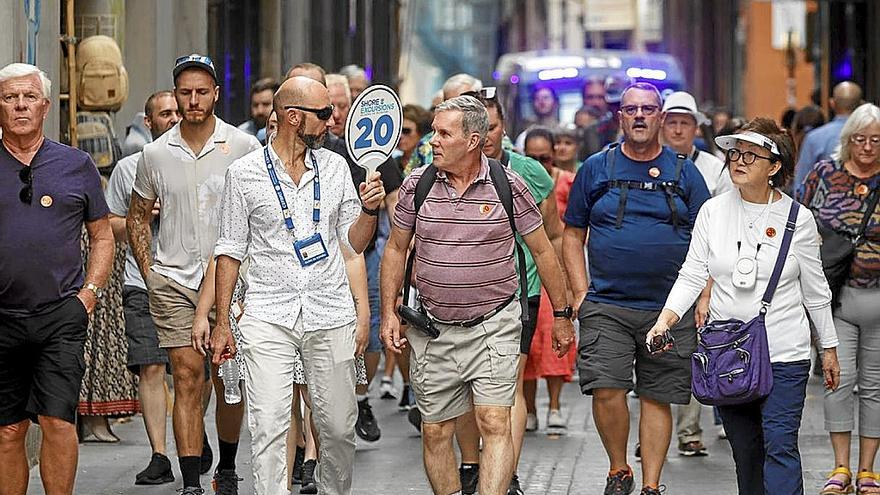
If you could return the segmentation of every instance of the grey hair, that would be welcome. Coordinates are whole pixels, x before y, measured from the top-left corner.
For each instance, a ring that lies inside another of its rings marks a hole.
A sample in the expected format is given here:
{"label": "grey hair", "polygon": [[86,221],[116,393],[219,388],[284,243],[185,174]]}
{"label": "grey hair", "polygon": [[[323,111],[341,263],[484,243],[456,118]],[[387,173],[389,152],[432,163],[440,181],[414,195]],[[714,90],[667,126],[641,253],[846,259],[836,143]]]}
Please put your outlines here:
{"label": "grey hair", "polygon": [[447,111],[458,111],[462,113],[462,130],[465,137],[473,133],[478,133],[480,137],[479,149],[482,149],[487,135],[489,126],[488,113],[485,106],[481,102],[475,98],[470,96],[459,96],[445,101],[436,107],[435,114]]}
{"label": "grey hair", "polygon": [[663,98],[657,87],[650,83],[644,82],[636,82],[626,87],[622,92],[620,96],[620,101],[622,102],[624,97],[629,91],[634,90],[640,90],[650,92],[652,92],[658,103],[658,106],[662,107],[663,103]]}
{"label": "grey hair", "polygon": [[880,124],[880,107],[870,103],[866,103],[859,106],[850,114],[841,130],[839,146],[832,157],[845,163],[851,159],[850,146],[850,138],[855,134],[874,124]]}
{"label": "grey hair", "polygon": [[369,81],[365,70],[359,66],[354,64],[350,64],[340,68],[338,72],[342,75],[349,79],[354,78],[362,78],[365,80]]}
{"label": "grey hair", "polygon": [[341,74],[327,74],[325,77],[326,85],[329,89],[330,86],[337,85],[342,86],[349,102],[352,100],[350,86],[346,77]]}
{"label": "grey hair", "polygon": [[24,77],[29,76],[34,74],[38,74],[41,82],[43,98],[48,100],[51,95],[51,82],[45,72],[33,65],[22,63],[11,63],[0,69],[0,83],[4,82],[9,79]]}
{"label": "grey hair", "polygon": [[443,84],[442,89],[444,96],[461,87],[467,87],[472,91],[479,91],[482,87],[482,81],[471,75],[466,73],[459,73],[448,78]]}

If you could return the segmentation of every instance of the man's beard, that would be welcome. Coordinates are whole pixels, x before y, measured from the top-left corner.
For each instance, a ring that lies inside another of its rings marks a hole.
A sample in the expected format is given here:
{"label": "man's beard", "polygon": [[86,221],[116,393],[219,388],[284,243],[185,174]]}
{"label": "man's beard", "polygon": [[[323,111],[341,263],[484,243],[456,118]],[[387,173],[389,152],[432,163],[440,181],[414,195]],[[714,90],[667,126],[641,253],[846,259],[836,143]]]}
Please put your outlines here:
{"label": "man's beard", "polygon": [[305,134],[304,130],[301,127],[297,132],[297,136],[301,139],[308,148],[314,150],[320,149],[323,145],[326,137],[327,131],[326,129],[319,134]]}

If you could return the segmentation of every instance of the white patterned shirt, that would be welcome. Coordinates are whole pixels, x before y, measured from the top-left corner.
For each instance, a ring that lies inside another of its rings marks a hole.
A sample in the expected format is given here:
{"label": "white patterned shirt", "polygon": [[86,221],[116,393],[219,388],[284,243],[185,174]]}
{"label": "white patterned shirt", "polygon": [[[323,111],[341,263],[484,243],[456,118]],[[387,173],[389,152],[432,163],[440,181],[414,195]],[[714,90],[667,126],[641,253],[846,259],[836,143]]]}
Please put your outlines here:
{"label": "white patterned shirt", "polygon": [[[220,236],[214,251],[215,256],[225,255],[240,261],[249,254],[248,287],[245,303],[245,313],[258,319],[292,329],[301,315],[305,331],[336,328],[354,322],[356,316],[340,244],[350,250],[349,230],[360,214],[361,202],[355,189],[347,163],[340,155],[324,149],[308,151],[305,157],[306,170],[298,185],[294,184],[271,145],[270,155],[294,223],[294,233],[289,232],[265,164],[263,148],[252,152],[233,163],[228,169],[220,209]],[[308,266],[302,266],[294,251],[294,240],[307,238],[320,232],[328,253],[328,258]],[[320,181],[320,221],[316,226],[312,216],[314,199],[312,153],[317,161]]]}

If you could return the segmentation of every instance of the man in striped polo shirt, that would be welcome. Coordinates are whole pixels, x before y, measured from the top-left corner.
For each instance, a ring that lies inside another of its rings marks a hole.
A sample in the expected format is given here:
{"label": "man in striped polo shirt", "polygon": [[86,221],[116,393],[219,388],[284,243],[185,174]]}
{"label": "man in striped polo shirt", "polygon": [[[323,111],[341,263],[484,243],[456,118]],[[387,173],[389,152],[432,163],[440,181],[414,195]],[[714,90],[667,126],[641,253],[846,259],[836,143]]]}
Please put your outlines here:
{"label": "man in striped polo shirt", "polygon": [[[481,154],[488,130],[488,114],[481,102],[467,95],[449,99],[436,108],[432,142],[436,178],[417,214],[414,203],[415,188],[426,168],[416,169],[401,186],[391,234],[385,249],[381,272],[382,334],[386,347],[397,353],[410,344],[412,385],[422,417],[424,465],[435,494],[457,493],[461,488],[451,441],[456,418],[474,409],[483,442],[479,493],[505,493],[514,467],[509,411],[514,401],[521,332],[521,306],[517,299],[518,277],[513,256],[515,242],[509,219],[491,180],[489,159]],[[558,355],[565,355],[574,339],[561,268],[543,227],[540,212],[522,179],[514,171],[504,168],[513,198],[514,224],[532,254],[559,317],[554,321],[553,342]],[[413,281],[424,309],[440,331],[440,337],[431,340],[416,329],[402,336],[394,304],[403,281],[406,252],[414,235],[416,255]]]}

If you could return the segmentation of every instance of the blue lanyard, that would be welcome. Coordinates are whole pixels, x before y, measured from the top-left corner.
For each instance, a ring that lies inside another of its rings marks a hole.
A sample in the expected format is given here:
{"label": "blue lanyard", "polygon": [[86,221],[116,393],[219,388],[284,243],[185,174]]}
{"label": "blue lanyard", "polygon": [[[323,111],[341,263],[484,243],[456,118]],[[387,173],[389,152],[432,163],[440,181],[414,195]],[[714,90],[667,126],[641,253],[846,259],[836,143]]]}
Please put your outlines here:
{"label": "blue lanyard", "polygon": [[[264,149],[264,157],[269,176],[279,201],[284,219],[286,227],[289,231],[294,231],[294,223],[274,166],[270,158],[268,144]],[[309,151],[314,171],[313,190],[314,201],[312,218],[316,225],[320,220],[320,185],[318,165],[313,152]]]}

